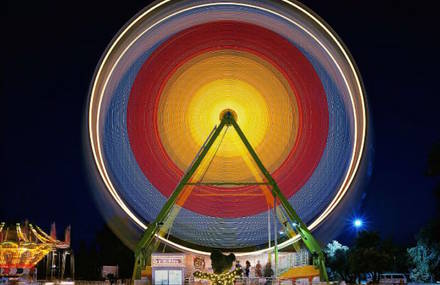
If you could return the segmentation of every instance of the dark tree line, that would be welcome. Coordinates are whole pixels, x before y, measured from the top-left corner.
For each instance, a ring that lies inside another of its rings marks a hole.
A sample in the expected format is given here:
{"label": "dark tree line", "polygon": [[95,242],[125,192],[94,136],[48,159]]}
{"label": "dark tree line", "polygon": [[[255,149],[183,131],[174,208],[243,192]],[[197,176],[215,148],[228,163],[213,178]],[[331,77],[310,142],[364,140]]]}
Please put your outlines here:
{"label": "dark tree line", "polygon": [[360,232],[354,242],[352,248],[344,247],[336,242],[330,243],[327,247],[327,263],[332,272],[332,277],[337,280],[344,280],[348,282],[353,283],[360,280],[360,276],[365,273],[373,273],[373,282],[377,282],[380,274],[387,271],[390,272],[409,273],[410,278],[414,281],[425,282],[431,282],[440,280],[440,141],[434,144],[428,155],[426,175],[437,182],[434,190],[434,194],[437,201],[437,210],[435,215],[427,225],[422,228],[416,237],[417,243],[414,247],[406,248],[394,245],[391,240],[381,240],[379,234],[372,232]]}
{"label": "dark tree line", "polygon": [[380,274],[387,271],[400,272],[408,272],[408,256],[406,252],[406,248],[395,245],[390,239],[382,240],[377,232],[360,231],[357,236],[352,247],[345,247],[333,241],[332,246],[327,246],[327,264],[330,270],[332,279],[337,280],[344,280],[350,283],[357,283],[363,278],[363,274],[368,273],[372,273],[372,282],[378,282]]}
{"label": "dark tree line", "polygon": [[109,227],[105,226],[102,230],[98,232],[93,242],[89,244],[83,241],[80,244],[75,254],[76,279],[89,280],[98,280],[102,279],[101,274],[102,265],[119,266],[119,279],[126,279],[131,278],[134,261],[134,255],[133,251],[126,247],[110,229]]}
{"label": "dark tree line", "polygon": [[422,228],[417,236],[417,245],[414,247],[407,250],[411,256],[411,276],[413,280],[430,282],[431,281],[440,280],[440,141],[439,141],[433,145],[433,146],[429,153],[427,161],[427,169],[426,173],[428,177],[435,180],[436,184],[434,189],[434,193],[437,203],[437,210],[435,215],[427,225]]}

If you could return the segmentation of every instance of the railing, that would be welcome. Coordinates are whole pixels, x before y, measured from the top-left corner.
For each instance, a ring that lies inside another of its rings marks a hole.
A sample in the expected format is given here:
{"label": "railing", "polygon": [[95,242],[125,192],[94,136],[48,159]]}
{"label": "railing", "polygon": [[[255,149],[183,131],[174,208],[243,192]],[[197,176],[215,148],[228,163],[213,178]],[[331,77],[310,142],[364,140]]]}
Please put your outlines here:
{"label": "railing", "polygon": [[[299,281],[295,282],[291,280],[276,278],[263,278],[252,277],[248,278],[235,278],[235,285],[291,285],[329,285],[325,282],[314,282],[310,283],[307,281]],[[133,285],[132,280],[130,279],[120,279],[113,282],[107,281],[90,281],[86,280],[64,281],[44,281],[40,280],[36,282],[28,283],[34,285]],[[184,285],[211,285],[211,281],[197,279],[197,281],[192,277],[184,279]],[[439,283],[423,283],[409,282],[404,285],[439,285]],[[333,281],[328,284],[335,285],[341,284],[340,282]],[[180,284],[167,284],[170,285],[182,285]],[[384,285],[382,284],[370,284],[373,285]],[[350,285],[348,282],[346,285]]]}
{"label": "railing", "polygon": [[119,279],[112,282],[108,280],[102,281],[104,280],[98,281],[83,280],[65,281],[60,281],[56,280],[52,281],[48,281],[40,280],[35,283],[32,283],[32,285],[84,285],[131,285],[133,284],[131,279]]}
{"label": "railing", "polygon": [[[236,278],[234,284],[237,285],[294,285],[329,285],[325,282],[310,282],[312,283],[302,281],[294,282],[296,281],[285,279],[275,278],[269,277],[271,278],[261,277],[262,278],[256,277],[242,278],[238,277],[240,278]],[[197,279],[197,281],[192,277],[185,279],[185,285],[210,285],[211,283],[210,281]],[[331,282],[329,283],[334,285],[338,283]]]}
{"label": "railing", "polygon": [[[81,280],[77,280],[73,281],[76,283],[73,285],[132,285],[133,283],[131,279],[119,279],[112,282],[108,281],[110,280],[100,281],[93,281]],[[59,284],[62,285],[64,284]]]}

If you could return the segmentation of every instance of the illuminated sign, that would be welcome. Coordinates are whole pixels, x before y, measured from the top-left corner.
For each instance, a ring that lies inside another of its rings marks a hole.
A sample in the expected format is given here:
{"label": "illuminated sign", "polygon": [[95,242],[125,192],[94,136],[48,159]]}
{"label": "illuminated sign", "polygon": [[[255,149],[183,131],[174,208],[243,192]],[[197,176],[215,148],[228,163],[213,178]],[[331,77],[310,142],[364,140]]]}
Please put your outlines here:
{"label": "illuminated sign", "polygon": [[173,255],[158,254],[156,255],[152,255],[152,261],[151,263],[152,267],[185,267],[184,259],[184,255],[177,255],[173,254]]}

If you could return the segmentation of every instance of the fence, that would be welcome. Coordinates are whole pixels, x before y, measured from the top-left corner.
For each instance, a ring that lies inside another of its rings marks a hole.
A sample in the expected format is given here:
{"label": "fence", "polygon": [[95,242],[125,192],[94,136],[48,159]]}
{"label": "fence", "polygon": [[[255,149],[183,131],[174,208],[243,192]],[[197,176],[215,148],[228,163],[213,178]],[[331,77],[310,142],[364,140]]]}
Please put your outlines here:
{"label": "fence", "polygon": [[[276,278],[254,278],[236,278],[235,285],[276,285],[329,285],[324,282],[312,282],[312,283],[301,281],[294,282],[291,280],[284,280]],[[117,280],[114,282],[110,283],[110,281],[89,281],[85,280],[65,281],[51,282],[53,281],[39,281],[31,285],[133,285],[132,280],[130,279],[126,279],[124,280]],[[208,281],[196,281],[193,277],[185,278],[184,285],[209,285],[212,284]],[[440,283],[416,283],[410,282],[405,285],[439,285]],[[328,284],[334,285],[338,285],[339,282],[331,282]],[[182,285],[180,284],[166,284],[169,285]],[[346,285],[351,285],[347,283]]]}
{"label": "fence", "polygon": [[[31,285],[133,285],[131,278],[125,280],[116,280],[115,282],[105,281],[89,281],[85,280],[65,281],[39,281]],[[306,285],[304,282],[294,282],[290,280],[283,280],[276,278],[236,278],[235,285],[292,285]],[[210,285],[211,282],[204,280],[202,281],[198,280],[196,281],[193,277],[184,279],[184,284],[165,284],[168,285]],[[308,283],[307,281],[307,285],[327,285],[327,283],[323,282],[316,282]]]}
{"label": "fence", "polygon": [[[275,285],[332,285],[337,285],[337,282],[328,282],[330,283],[322,282],[310,282],[302,280],[295,281],[291,280],[276,278],[266,278],[250,277],[248,278],[236,278],[234,284],[237,285]],[[185,278],[185,285],[207,285],[212,284],[208,281],[195,281],[193,277]]]}

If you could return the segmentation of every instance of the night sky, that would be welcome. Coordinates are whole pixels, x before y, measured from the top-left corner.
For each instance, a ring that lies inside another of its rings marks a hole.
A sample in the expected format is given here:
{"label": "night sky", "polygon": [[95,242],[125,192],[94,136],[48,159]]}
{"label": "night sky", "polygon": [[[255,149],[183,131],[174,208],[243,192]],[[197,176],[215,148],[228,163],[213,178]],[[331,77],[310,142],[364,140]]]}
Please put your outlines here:
{"label": "night sky", "polygon": [[[83,145],[83,135],[88,87],[98,60],[113,36],[128,20],[149,3],[148,1],[56,1],[11,1],[0,8],[2,22],[1,93],[1,154],[0,165],[1,189],[0,220],[13,223],[27,219],[48,231],[51,222],[56,221],[60,238],[65,226],[71,224],[74,244],[82,240],[91,241],[104,222],[93,200],[87,176]],[[303,2],[329,23],[348,47],[359,67],[367,92],[372,125],[374,150],[373,159],[373,171],[360,212],[352,213],[366,217],[369,229],[378,231],[385,237],[391,237],[400,243],[413,243],[416,232],[434,215],[435,205],[433,191],[435,180],[425,176],[427,155],[434,142],[440,139],[440,98],[438,90],[439,76],[438,15],[431,1],[304,1]],[[342,239],[347,240],[347,235],[343,233]]]}

